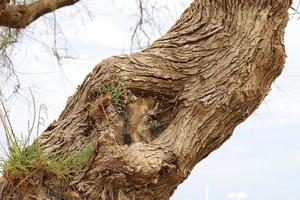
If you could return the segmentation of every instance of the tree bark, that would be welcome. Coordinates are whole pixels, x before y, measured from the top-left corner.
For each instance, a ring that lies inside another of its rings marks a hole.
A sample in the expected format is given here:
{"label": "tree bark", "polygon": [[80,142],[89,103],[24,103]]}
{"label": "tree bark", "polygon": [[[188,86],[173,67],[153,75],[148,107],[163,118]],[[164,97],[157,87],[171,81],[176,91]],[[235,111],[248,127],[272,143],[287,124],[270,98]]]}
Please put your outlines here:
{"label": "tree bark", "polygon": [[[44,152],[48,155],[64,156],[76,149],[81,149],[87,143],[93,143],[93,155],[82,171],[73,176],[71,183],[73,190],[68,197],[60,184],[47,185],[47,181],[54,177],[45,176],[37,186],[33,184],[27,187],[32,196],[56,199],[60,195],[68,199],[88,199],[121,200],[127,199],[160,200],[169,199],[178,185],[186,179],[195,165],[220,146],[231,136],[235,127],[249,116],[260,104],[269,91],[273,81],[281,72],[285,63],[284,30],[288,20],[288,11],[292,1],[282,0],[195,0],[176,23],[166,34],[143,51],[129,55],[111,57],[98,64],[79,87],[74,95],[69,98],[65,108],[58,120],[53,122],[39,138]],[[121,110],[109,105],[104,108],[105,117],[91,113],[89,103],[96,102],[99,97],[97,93],[100,84],[108,85],[119,78],[126,85],[126,93]],[[6,180],[2,179],[1,199],[23,199],[22,194],[16,192]]]}

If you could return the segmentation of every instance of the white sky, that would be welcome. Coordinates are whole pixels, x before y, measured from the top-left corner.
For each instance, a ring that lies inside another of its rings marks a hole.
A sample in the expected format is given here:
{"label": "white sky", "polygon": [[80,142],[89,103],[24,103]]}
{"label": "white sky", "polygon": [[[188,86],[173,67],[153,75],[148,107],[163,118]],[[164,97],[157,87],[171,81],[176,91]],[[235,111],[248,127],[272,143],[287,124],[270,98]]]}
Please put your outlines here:
{"label": "white sky", "polygon": [[[217,200],[228,199],[227,194],[231,192],[244,192],[248,194],[248,199],[259,200],[300,200],[300,121],[300,86],[299,82],[300,76],[299,60],[300,42],[300,20],[294,19],[289,21],[286,31],[286,49],[288,57],[285,69],[280,77],[276,80],[272,90],[266,99],[256,112],[236,129],[234,134],[224,145],[195,167],[190,176],[177,190],[171,200],[196,200],[204,199],[205,186],[208,185],[209,195],[209,200]],[[64,106],[68,96],[72,94],[88,72],[104,58],[126,52],[130,45],[130,39],[131,35],[130,28],[134,25],[136,18],[132,13],[131,1],[114,1],[114,6],[108,0],[99,2],[91,0],[92,7],[89,7],[95,15],[93,20],[88,20],[86,16],[82,13],[84,20],[84,26],[81,20],[81,14],[75,13],[79,10],[73,7],[63,10],[57,14],[57,19],[72,50],[80,59],[65,60],[60,67],[42,45],[30,40],[25,40],[20,46],[20,50],[16,55],[16,68],[25,89],[30,86],[35,93],[37,104],[45,104],[48,109],[48,116],[45,125],[58,117]],[[22,133],[26,132],[27,122],[33,111],[28,108],[26,100],[20,96],[9,102],[8,106],[11,112],[11,117],[17,132]],[[183,6],[187,4],[190,0],[183,0],[176,4],[172,4],[172,0],[167,0],[172,9],[172,13],[157,15],[158,19],[164,19],[161,28],[165,31],[175,20],[182,10]],[[28,33],[27,37],[36,38],[51,45],[53,38],[45,33],[46,27],[51,27],[51,20],[45,21],[39,20],[32,28],[32,33]],[[158,33],[152,33],[157,37]],[[3,141],[3,133],[0,140]]]}

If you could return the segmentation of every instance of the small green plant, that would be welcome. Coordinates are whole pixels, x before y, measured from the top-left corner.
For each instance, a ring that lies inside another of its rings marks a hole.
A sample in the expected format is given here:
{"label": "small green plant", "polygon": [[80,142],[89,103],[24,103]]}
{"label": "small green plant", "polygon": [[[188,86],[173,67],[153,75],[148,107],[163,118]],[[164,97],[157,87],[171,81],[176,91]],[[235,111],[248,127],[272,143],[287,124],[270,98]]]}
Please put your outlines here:
{"label": "small green plant", "polygon": [[9,150],[9,154],[7,159],[1,159],[1,169],[2,167],[5,176],[12,177],[17,177],[21,180],[34,172],[38,172],[42,171],[54,174],[58,177],[66,180],[71,175],[76,173],[80,171],[88,161],[92,153],[92,146],[89,144],[83,148],[70,153],[64,158],[50,157],[45,155],[41,152],[40,148],[36,142],[24,148],[14,144]]}
{"label": "small green plant", "polygon": [[63,158],[55,156],[48,156],[42,153],[38,138],[31,145],[30,142],[31,135],[33,127],[29,129],[29,133],[24,137],[20,138],[16,137],[4,106],[3,102],[1,100],[0,114],[0,118],[4,129],[7,142],[8,150],[6,153],[6,158],[0,157],[0,166],[2,169],[2,173],[7,180],[11,183],[19,185],[26,182],[26,180],[32,177],[40,175],[42,171],[43,172],[53,174],[61,180],[68,181],[70,176],[78,172],[83,168],[90,158],[93,152],[92,145],[88,144],[84,147],[82,149],[73,151]]}
{"label": "small green plant", "polygon": [[125,94],[125,88],[124,83],[119,77],[118,79],[112,82],[109,86],[105,85],[102,83],[99,84],[99,96],[109,96],[111,100],[111,104],[116,107],[118,107],[121,105],[123,97]]}
{"label": "small green plant", "polygon": [[7,159],[2,158],[1,163],[1,167],[3,170],[5,175],[11,176],[10,175],[22,177],[25,177],[35,169],[37,165],[40,165],[41,161],[44,160],[43,158],[38,156],[37,149],[36,145],[34,144],[29,146],[25,148],[19,144],[17,143],[12,143],[12,144],[9,148]]}

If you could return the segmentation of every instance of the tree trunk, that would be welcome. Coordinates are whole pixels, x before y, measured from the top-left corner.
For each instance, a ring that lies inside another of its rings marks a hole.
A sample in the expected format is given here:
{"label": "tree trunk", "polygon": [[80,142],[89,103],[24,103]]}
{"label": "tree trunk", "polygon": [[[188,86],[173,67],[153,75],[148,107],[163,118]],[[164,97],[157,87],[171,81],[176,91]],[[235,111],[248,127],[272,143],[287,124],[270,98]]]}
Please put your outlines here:
{"label": "tree trunk", "polygon": [[[43,174],[40,182],[28,184],[28,194],[26,198],[4,178],[2,182],[1,199],[28,199],[32,198],[43,199],[56,199],[60,196],[66,199],[137,200],[160,200],[169,199],[178,185],[187,178],[194,166],[226,141],[232,134],[235,127],[249,116],[259,105],[270,90],[271,83],[282,71],[286,56],[283,43],[284,31],[288,18],[288,9],[292,2],[288,0],[195,0],[176,23],[166,34],[143,51],[129,55],[117,56],[104,60],[89,74],[73,96],[69,98],[65,108],[58,120],[53,122],[39,138],[44,153],[48,155],[64,156],[92,142],[93,154],[83,170],[72,176],[72,191],[67,189],[52,176]],[[115,81],[123,82],[126,88],[121,106],[113,107],[111,97],[99,94],[99,86],[103,85],[110,86]],[[91,108],[90,103],[95,104]],[[48,184],[50,179],[52,184]]]}

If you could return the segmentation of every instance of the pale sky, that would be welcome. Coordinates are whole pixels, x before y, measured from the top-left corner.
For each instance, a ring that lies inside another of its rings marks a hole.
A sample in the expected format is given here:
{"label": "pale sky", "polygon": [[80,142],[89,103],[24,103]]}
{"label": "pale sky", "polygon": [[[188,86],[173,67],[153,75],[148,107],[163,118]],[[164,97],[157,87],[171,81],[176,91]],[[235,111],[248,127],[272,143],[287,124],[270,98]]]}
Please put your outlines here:
{"label": "pale sky", "polygon": [[[205,188],[208,184],[209,200],[226,200],[229,192],[245,192],[250,200],[300,200],[300,83],[299,53],[300,49],[300,21],[295,17],[289,21],[286,31],[285,42],[288,57],[286,66],[282,74],[275,82],[270,93],[257,111],[243,123],[235,129],[234,135],[219,149],[197,165],[190,176],[176,191],[171,200],[205,200]],[[57,17],[72,53],[80,58],[64,60],[60,67],[43,46],[27,37],[37,38],[44,43],[51,44],[53,38],[46,34],[47,27],[51,27],[51,20],[36,22],[32,28],[32,32],[27,34],[15,55],[16,61],[16,69],[23,84],[24,93],[28,95],[27,87],[31,87],[34,92],[38,104],[45,104],[48,109],[48,116],[44,127],[56,118],[63,109],[67,99],[75,90],[89,71],[104,58],[129,51],[131,34],[130,29],[134,24],[136,19],[128,2],[115,0],[113,5],[108,0],[100,2],[92,1],[93,7],[92,11],[94,15],[93,20],[88,20],[85,14],[75,14],[80,5],[57,12]],[[27,122],[33,111],[28,108],[26,100],[20,96],[8,103],[12,121],[18,133],[26,133]],[[161,14],[158,19],[164,17],[161,26],[162,33],[173,23],[178,15],[182,12],[183,6],[188,4],[189,0],[183,0],[178,3],[168,0],[168,4],[173,9],[171,14]],[[154,37],[159,37],[156,32]],[[95,11],[99,9],[99,15]],[[0,140],[3,141],[3,133]]]}

